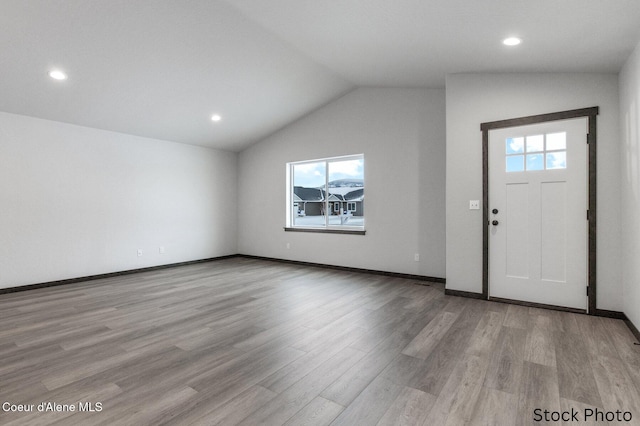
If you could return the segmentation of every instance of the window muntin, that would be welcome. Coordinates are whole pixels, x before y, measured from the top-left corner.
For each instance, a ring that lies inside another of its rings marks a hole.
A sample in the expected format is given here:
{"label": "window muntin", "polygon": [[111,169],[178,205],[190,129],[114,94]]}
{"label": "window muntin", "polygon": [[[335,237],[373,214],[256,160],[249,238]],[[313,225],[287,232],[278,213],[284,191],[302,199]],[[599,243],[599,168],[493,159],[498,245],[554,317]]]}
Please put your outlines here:
{"label": "window muntin", "polygon": [[566,132],[548,133],[547,134],[531,135],[521,137],[507,138],[505,142],[506,166],[506,172],[540,171],[545,170],[562,169],[566,169]]}
{"label": "window muntin", "polygon": [[291,163],[288,164],[288,183],[289,199],[287,226],[301,228],[327,228],[364,230],[364,155],[355,155],[346,157],[339,157]]}

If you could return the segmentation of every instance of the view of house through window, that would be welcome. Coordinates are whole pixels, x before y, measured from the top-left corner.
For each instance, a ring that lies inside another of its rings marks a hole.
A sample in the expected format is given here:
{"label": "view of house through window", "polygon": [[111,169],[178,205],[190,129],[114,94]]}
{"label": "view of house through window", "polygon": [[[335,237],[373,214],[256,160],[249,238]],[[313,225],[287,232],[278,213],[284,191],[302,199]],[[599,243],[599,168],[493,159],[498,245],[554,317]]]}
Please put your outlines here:
{"label": "view of house through window", "polygon": [[332,158],[302,162],[289,163],[290,173],[289,187],[291,204],[291,211],[290,226],[299,227],[328,228],[332,227],[343,228],[364,228],[364,155],[353,156]]}

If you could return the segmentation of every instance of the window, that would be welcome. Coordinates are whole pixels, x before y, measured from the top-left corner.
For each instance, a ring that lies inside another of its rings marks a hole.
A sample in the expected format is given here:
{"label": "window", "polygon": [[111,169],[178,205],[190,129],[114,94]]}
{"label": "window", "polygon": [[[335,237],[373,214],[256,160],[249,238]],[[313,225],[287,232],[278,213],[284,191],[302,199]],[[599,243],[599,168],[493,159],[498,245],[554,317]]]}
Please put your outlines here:
{"label": "window", "polygon": [[542,135],[532,135],[524,137],[506,138],[506,172],[535,171],[557,169],[566,169],[566,132],[561,132]]}
{"label": "window", "polygon": [[289,163],[287,165],[287,226],[286,230],[306,229],[317,230],[327,230],[364,231],[364,155],[359,155]]}

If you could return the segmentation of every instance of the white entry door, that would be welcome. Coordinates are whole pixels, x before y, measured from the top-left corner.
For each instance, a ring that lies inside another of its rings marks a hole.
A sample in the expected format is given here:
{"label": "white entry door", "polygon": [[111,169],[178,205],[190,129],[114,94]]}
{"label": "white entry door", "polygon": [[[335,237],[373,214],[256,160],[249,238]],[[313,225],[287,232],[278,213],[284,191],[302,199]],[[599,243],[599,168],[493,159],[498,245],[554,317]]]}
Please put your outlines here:
{"label": "white entry door", "polygon": [[587,117],[489,131],[489,296],[493,297],[582,309],[587,307],[588,212],[588,173]]}

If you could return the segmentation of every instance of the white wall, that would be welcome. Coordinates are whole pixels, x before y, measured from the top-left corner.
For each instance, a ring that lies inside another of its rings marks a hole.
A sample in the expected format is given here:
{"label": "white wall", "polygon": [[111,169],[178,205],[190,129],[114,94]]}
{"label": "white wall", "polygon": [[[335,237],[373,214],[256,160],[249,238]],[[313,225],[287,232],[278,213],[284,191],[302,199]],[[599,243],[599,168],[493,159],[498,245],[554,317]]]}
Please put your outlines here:
{"label": "white wall", "polygon": [[[445,277],[445,210],[445,90],[360,88],[316,111],[241,153],[239,159],[239,253],[246,254],[437,277]],[[365,155],[365,208],[366,236],[285,232],[285,164],[289,162],[361,153]],[[420,253],[420,262],[414,262],[414,253]],[[285,249],[288,241],[292,248]]]}
{"label": "white wall", "polygon": [[480,123],[505,119],[595,106],[599,106],[597,147],[598,188],[597,305],[599,309],[622,311],[622,287],[620,281],[620,176],[619,163],[620,155],[618,85],[617,75],[585,74],[456,74],[448,76],[446,85],[447,177],[446,207],[447,211],[446,238],[446,268],[447,288],[478,293],[482,292],[482,210],[468,210],[469,199],[482,199],[482,141]]}
{"label": "white wall", "polygon": [[624,311],[628,318],[640,329],[640,261],[640,201],[640,42],[634,52],[627,61],[620,74],[620,110],[622,134],[621,171],[621,194],[622,202],[621,206],[622,226],[621,250],[622,254],[622,275]]}
{"label": "white wall", "polygon": [[[149,139],[0,112],[0,288],[23,285],[233,254],[237,252],[236,226],[237,154],[175,143]],[[143,257],[137,257],[137,248],[143,249]],[[159,254],[159,246],[165,246],[165,254]]]}

